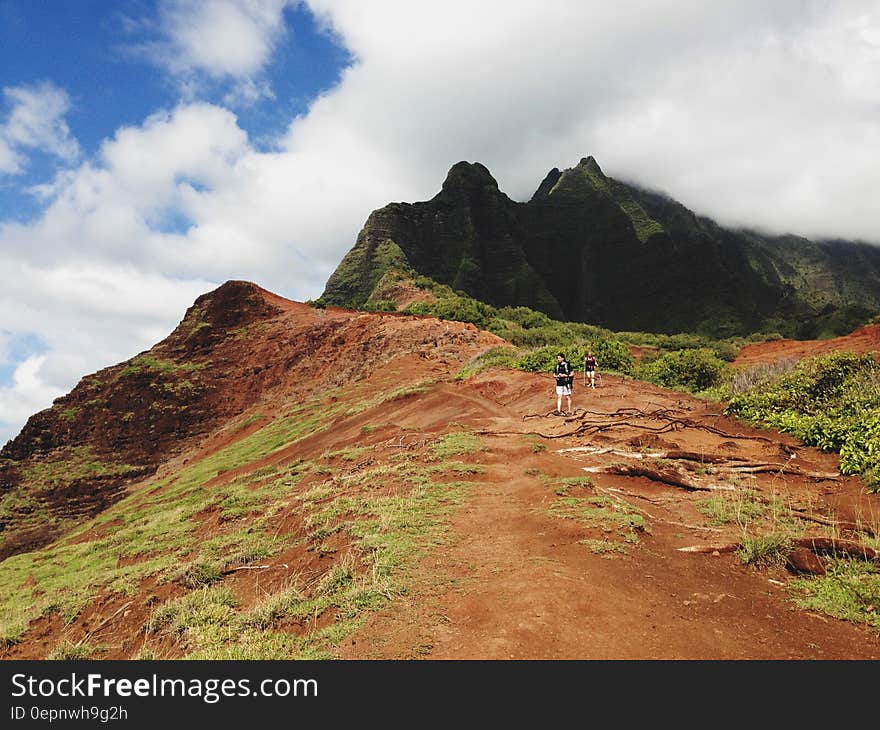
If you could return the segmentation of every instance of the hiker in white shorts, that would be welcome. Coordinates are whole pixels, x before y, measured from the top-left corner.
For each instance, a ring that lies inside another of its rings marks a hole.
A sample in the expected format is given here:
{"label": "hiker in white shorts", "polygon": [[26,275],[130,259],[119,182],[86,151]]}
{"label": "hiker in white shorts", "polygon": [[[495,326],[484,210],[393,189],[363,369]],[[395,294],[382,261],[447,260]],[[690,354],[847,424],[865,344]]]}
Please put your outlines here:
{"label": "hiker in white shorts", "polygon": [[[573,377],[572,370],[563,353],[557,354],[557,363],[554,369],[554,374],[556,378],[556,389],[557,401],[556,414],[568,415],[572,412],[571,400]],[[563,396],[566,400],[567,410],[562,412],[562,402]]]}

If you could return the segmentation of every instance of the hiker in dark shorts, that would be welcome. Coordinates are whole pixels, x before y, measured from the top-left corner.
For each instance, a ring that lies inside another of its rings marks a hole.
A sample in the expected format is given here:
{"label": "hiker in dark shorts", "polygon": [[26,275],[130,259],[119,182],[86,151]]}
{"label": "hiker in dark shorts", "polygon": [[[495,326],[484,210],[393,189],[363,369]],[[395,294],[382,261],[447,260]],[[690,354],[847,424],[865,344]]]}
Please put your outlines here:
{"label": "hiker in dark shorts", "polygon": [[596,358],[595,358],[590,350],[584,357],[585,386],[588,385],[595,390],[595,376],[598,365]]}
{"label": "hiker in dark shorts", "polygon": [[[567,361],[564,354],[560,353],[557,356],[557,363],[554,369],[554,375],[556,378],[556,387],[557,403],[556,414],[561,413],[567,416],[571,411],[571,398],[573,379],[573,372],[571,367]],[[562,411],[562,398],[566,397],[567,407],[566,411]]]}

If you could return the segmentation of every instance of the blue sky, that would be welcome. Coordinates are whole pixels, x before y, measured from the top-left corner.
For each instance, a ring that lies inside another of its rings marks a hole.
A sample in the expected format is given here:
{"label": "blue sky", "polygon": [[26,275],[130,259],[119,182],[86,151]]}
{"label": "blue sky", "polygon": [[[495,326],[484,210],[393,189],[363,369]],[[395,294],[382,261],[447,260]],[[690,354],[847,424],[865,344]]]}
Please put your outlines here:
{"label": "blue sky", "polygon": [[170,332],[195,297],[229,279],[249,279],[294,300],[316,297],[372,210],[389,202],[424,200],[437,193],[449,167],[462,159],[484,163],[511,197],[526,200],[551,167],[568,167],[592,153],[608,174],[665,191],[692,208],[729,225],[747,225],[772,231],[880,242],[880,223],[874,202],[880,179],[880,11],[875,0],[721,0],[709,4],[688,0],[483,0],[370,0],[0,0],[0,444],[16,434],[28,417],[74,386],[82,376],[145,350]]}
{"label": "blue sky", "polygon": [[[96,155],[103,141],[121,127],[139,124],[157,109],[175,105],[182,96],[177,79],[159,71],[142,47],[161,39],[159,9],[156,0],[139,0],[121,3],[110,0],[0,0],[0,65],[3,87],[17,87],[49,82],[66,91],[71,101],[65,120],[86,158]],[[316,25],[314,16],[301,4],[282,9],[284,39],[259,73],[274,95],[234,106],[240,126],[247,131],[255,146],[270,146],[295,116],[306,112],[309,104],[321,91],[331,88],[350,59],[349,54]],[[38,149],[30,151],[25,173],[0,182],[0,219],[26,220],[38,214],[42,206],[26,188],[48,181],[60,165],[60,160]],[[204,82],[196,92],[199,99],[222,104],[230,89],[225,79]]]}

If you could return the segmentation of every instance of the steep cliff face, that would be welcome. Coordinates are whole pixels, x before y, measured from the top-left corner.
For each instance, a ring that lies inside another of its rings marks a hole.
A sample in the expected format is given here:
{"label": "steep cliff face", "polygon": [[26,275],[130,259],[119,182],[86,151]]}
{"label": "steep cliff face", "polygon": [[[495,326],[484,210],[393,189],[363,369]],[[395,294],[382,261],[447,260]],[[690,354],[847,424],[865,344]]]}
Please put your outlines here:
{"label": "steep cliff face", "polygon": [[327,282],[323,298],[330,304],[358,307],[366,302],[384,273],[394,268],[423,275],[467,293],[497,305],[520,304],[544,311],[553,316],[563,316],[563,310],[545,282],[530,264],[523,248],[523,204],[514,202],[498,189],[497,183],[483,164],[460,162],[451,168],[440,192],[431,201],[412,204],[392,204],[371,213],[356,243]]}
{"label": "steep cliff face", "polygon": [[[528,203],[516,203],[501,192],[488,170],[478,163],[458,162],[450,171],[440,193],[428,202],[389,205],[371,214],[356,243],[329,280],[322,299],[328,303],[359,308],[369,301],[382,277],[390,271],[426,276],[494,305],[525,305],[557,318],[594,323],[617,329],[672,331],[702,329],[721,334],[750,331],[783,319],[798,321],[804,327],[833,310],[854,309],[861,314],[880,309],[880,257],[868,246],[844,242],[826,244],[725,229],[670,199],[606,177],[593,157],[584,158],[573,169],[550,171]],[[859,267],[846,263],[856,257]]]}

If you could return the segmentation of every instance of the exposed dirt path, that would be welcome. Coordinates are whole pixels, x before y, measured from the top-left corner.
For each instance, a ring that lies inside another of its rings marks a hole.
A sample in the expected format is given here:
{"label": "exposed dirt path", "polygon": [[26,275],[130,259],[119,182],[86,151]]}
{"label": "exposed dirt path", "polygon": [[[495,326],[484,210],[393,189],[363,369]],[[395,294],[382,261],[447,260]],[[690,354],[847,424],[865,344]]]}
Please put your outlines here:
{"label": "exposed dirt path", "polygon": [[[547,451],[532,450],[536,439],[511,433],[537,430],[549,435],[571,432],[578,423],[557,417],[522,420],[522,413],[545,413],[553,401],[536,376],[505,372],[502,378],[485,374],[457,387],[443,386],[444,417],[457,408],[460,426],[483,432],[488,451],[476,458],[486,469],[482,482],[452,521],[450,541],[423,561],[412,592],[372,619],[340,653],[347,658],[698,658],[709,659],[880,658],[880,641],[875,631],[794,607],[786,582],[791,578],[783,568],[759,570],[742,564],[734,553],[698,554],[679,552],[679,547],[735,541],[742,536],[736,526],[711,526],[694,505],[708,493],[687,491],[646,479],[596,473],[593,487],[575,487],[569,494],[622,500],[642,512],[650,531],[624,553],[596,554],[579,541],[604,537],[601,530],[548,513],[556,497],[553,478],[583,475],[583,469],[628,460],[615,454],[644,452],[641,457],[671,449],[730,455],[753,462],[791,464],[815,474],[836,471],[836,457],[797,446],[795,440],[752,430],[719,415],[717,407],[640,382],[605,377],[605,387],[592,391],[576,390],[575,405],[608,415],[622,409],[661,410],[733,436],[682,427],[652,436],[636,426],[659,427],[664,422],[636,418],[636,425],[611,428],[588,436],[545,441]],[[747,476],[744,486],[797,507],[823,513],[825,504],[840,503],[875,523],[880,515],[877,500],[861,493],[857,479],[819,479],[775,472]],[[394,422],[429,426],[435,393],[420,400],[423,415],[395,413]],[[725,487],[729,483],[698,468],[693,476]],[[572,447],[613,449],[615,453],[557,452]],[[486,395],[482,417],[475,418],[474,394]]]}

